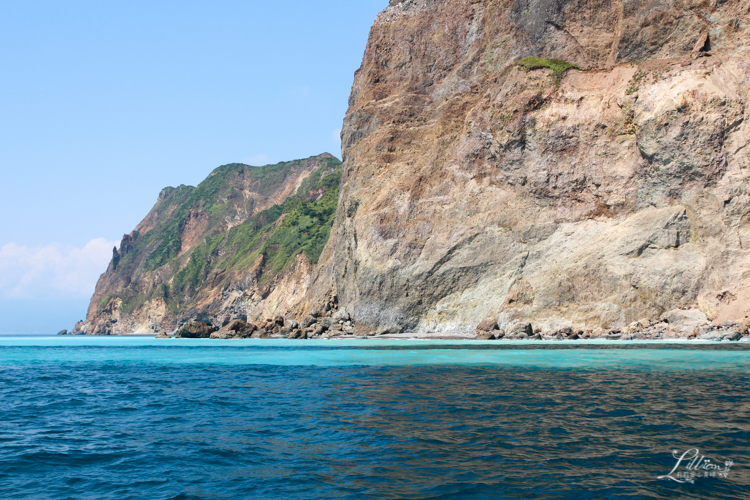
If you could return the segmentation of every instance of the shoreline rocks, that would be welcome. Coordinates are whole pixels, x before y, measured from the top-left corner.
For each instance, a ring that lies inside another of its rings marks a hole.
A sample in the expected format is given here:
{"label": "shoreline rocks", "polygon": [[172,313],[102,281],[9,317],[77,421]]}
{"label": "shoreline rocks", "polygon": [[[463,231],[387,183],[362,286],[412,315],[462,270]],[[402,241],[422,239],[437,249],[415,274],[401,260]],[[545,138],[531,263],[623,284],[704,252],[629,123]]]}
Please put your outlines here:
{"label": "shoreline rocks", "polygon": [[[567,326],[554,330],[544,331],[527,322],[518,322],[503,330],[493,318],[487,318],[478,324],[473,334],[465,333],[448,334],[395,332],[355,332],[354,319],[346,311],[331,309],[324,314],[313,311],[303,317],[301,321],[287,320],[280,316],[267,319],[259,325],[236,319],[230,321],[219,329],[196,319],[190,321],[177,330],[175,338],[208,338],[218,340],[259,339],[289,339],[294,340],[317,339],[369,339],[373,338],[388,339],[450,339],[473,340],[535,340],[558,341],[585,340],[636,341],[683,340],[741,342],[750,342],[750,317],[740,321],[729,321],[721,324],[709,323],[703,313],[693,310],[676,310],[663,314],[657,324],[645,319],[634,322],[623,328],[606,330]],[[167,333],[161,332],[156,338],[171,338]]]}
{"label": "shoreline rocks", "polygon": [[[199,317],[189,321],[177,330],[175,338],[208,338],[217,340],[256,339],[295,339],[328,338],[343,336],[355,336],[355,321],[347,311],[329,306],[324,315],[316,311],[311,311],[299,322],[295,320],[288,320],[281,316],[266,319],[257,325],[240,319],[231,320],[219,329],[199,320],[205,318]],[[168,338],[160,334],[156,338]]]}
{"label": "shoreline rocks", "polygon": [[246,322],[240,319],[236,319],[231,321],[217,331],[210,334],[210,339],[234,339],[251,338],[254,332],[258,330],[258,327],[254,324]]}

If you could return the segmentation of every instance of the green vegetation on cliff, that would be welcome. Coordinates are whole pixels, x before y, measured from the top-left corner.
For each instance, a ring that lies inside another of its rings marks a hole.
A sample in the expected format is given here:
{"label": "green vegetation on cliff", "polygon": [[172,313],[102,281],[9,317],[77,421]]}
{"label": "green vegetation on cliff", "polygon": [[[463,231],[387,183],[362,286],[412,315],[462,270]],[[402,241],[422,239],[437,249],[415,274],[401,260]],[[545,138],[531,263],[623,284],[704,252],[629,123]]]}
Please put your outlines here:
{"label": "green vegetation on cliff", "polygon": [[336,159],[328,163],[333,168],[329,174],[321,178],[320,172],[322,168],[310,176],[299,189],[297,194],[288,198],[285,202],[260,212],[227,233],[208,238],[194,249],[188,263],[173,279],[174,291],[193,293],[208,276],[211,271],[226,272],[232,270],[247,271],[259,257],[263,257],[263,265],[258,276],[259,281],[266,282],[288,268],[297,255],[304,252],[309,261],[316,263],[328,239],[336,210],[341,170]]}
{"label": "green vegetation on cliff", "polygon": [[182,203],[172,215],[169,223],[156,235],[161,240],[159,246],[150,254],[146,260],[144,268],[148,271],[162,266],[181,251],[181,240],[180,236],[185,228],[185,224],[189,220],[188,216],[191,209],[202,209],[210,214],[211,219],[218,220],[222,215],[222,205],[217,203],[217,199],[222,192],[232,188],[227,181],[232,174],[238,174],[244,167],[240,164],[228,164],[216,169],[196,188],[191,191],[184,203]]}
{"label": "green vegetation on cliff", "polygon": [[[130,314],[149,300],[162,297],[171,311],[191,307],[205,286],[224,286],[251,273],[261,287],[289,268],[299,254],[303,253],[310,262],[316,263],[328,239],[336,210],[342,162],[328,155],[318,157],[262,167],[250,167],[240,164],[230,164],[217,168],[198,187],[182,186],[164,189],[155,207],[142,224],[151,225],[146,231],[132,233],[128,251],[121,253],[116,272],[122,277],[120,289],[105,296],[98,305],[100,311],[115,297],[122,299],[121,312]],[[291,195],[245,219],[234,222],[238,214],[253,214],[257,202],[277,195],[292,174],[298,177],[303,170],[310,172]],[[193,240],[188,248],[183,248],[185,238],[195,237],[195,233],[201,234],[198,241]],[[256,262],[262,263],[258,268],[252,268]]]}
{"label": "green vegetation on cliff", "polygon": [[540,69],[547,68],[552,70],[555,83],[558,85],[566,72],[570,69],[580,69],[579,67],[571,63],[562,60],[554,59],[544,59],[531,56],[527,56],[518,61],[518,65],[528,71],[536,69]]}

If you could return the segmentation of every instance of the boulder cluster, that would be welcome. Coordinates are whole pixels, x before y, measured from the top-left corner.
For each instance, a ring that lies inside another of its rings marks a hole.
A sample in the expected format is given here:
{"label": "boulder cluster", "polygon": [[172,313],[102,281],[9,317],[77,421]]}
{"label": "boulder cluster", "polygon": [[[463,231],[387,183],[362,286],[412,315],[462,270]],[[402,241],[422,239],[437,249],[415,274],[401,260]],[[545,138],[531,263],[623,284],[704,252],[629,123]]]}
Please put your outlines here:
{"label": "boulder cluster", "polygon": [[731,321],[721,324],[710,324],[694,327],[692,331],[685,333],[672,329],[669,324],[665,323],[649,324],[642,328],[633,328],[630,326],[622,333],[621,340],[655,340],[675,338],[685,338],[691,340],[732,341],[750,341],[750,332],[748,328],[750,325],[750,320],[746,320],[742,322]]}
{"label": "boulder cluster", "polygon": [[706,323],[702,324],[693,324],[681,322],[663,320],[658,322],[653,322],[646,320],[636,321],[623,328],[606,330],[602,329],[577,329],[570,327],[566,327],[555,330],[543,331],[534,328],[530,323],[520,322],[506,330],[501,329],[493,319],[486,319],[477,326],[475,333],[478,340],[522,340],[526,339],[535,340],[567,340],[590,339],[625,340],[653,340],[676,339],[719,341],[750,341],[750,317],[741,322],[731,321],[721,324]]}
{"label": "boulder cluster", "polygon": [[341,310],[332,311],[327,315],[323,315],[315,311],[311,312],[302,319],[301,328],[305,338],[326,337],[349,335],[354,335],[354,322],[346,310],[340,309]]}
{"label": "boulder cluster", "polygon": [[[325,315],[313,310],[300,321],[286,320],[282,315],[267,319],[263,322],[258,324],[250,323],[240,319],[235,319],[218,328],[207,323],[196,319],[189,321],[180,327],[175,334],[175,338],[193,338],[228,339],[273,338],[304,339],[350,335],[354,335],[354,321],[346,311],[342,310],[330,310]],[[168,338],[169,334],[163,333],[156,338]]]}
{"label": "boulder cluster", "polygon": [[529,323],[519,322],[507,330],[500,329],[496,321],[490,319],[486,319],[479,324],[476,329],[477,339],[484,340],[496,340],[505,339],[512,340],[535,339],[542,339],[540,332],[534,332],[532,325]]}

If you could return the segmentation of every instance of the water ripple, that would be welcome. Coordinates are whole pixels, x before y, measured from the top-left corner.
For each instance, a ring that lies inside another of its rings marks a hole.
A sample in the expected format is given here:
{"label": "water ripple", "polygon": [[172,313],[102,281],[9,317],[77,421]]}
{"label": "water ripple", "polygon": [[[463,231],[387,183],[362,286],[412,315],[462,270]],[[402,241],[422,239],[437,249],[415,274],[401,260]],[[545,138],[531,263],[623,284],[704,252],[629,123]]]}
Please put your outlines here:
{"label": "water ripple", "polygon": [[[750,405],[746,396],[748,384],[744,350],[690,349],[557,349],[552,355],[543,349],[467,349],[440,344],[431,348],[310,349],[308,356],[328,356],[328,364],[245,364],[242,348],[178,347],[170,360],[165,346],[126,344],[107,350],[106,346],[0,346],[0,490],[4,499],[50,498],[93,499],[329,499],[449,499],[524,498],[563,499],[706,498],[738,499],[750,497],[750,474],[746,467],[750,455]],[[671,450],[695,447],[710,457],[733,459],[735,464],[727,479],[701,478],[691,485],[656,479],[675,465]],[[304,356],[305,349],[251,348],[263,359]],[[440,360],[449,349],[453,363],[428,363],[432,349]],[[477,354],[483,361],[461,363]],[[593,365],[573,366],[583,360],[593,361]]]}

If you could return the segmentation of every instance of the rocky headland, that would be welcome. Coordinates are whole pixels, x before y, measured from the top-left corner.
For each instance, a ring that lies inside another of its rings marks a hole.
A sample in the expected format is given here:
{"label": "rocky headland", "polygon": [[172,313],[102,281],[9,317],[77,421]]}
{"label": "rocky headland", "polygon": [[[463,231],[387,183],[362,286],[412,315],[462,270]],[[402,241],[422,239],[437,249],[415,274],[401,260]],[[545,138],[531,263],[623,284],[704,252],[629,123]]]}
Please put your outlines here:
{"label": "rocky headland", "polygon": [[100,277],[90,304],[86,320],[79,322],[71,333],[100,335],[174,332],[192,320],[222,326],[236,319],[251,321],[288,314],[302,301],[311,280],[312,270],[328,238],[336,207],[342,163],[328,153],[311,158],[261,167],[233,164],[218,167],[199,185],[163,189],[155,206],[134,231],[124,236],[105,273]]}
{"label": "rocky headland", "polygon": [[[451,336],[492,339],[670,339],[739,340],[746,337],[750,307],[750,177],[748,102],[750,98],[750,3],[737,1],[623,2],[532,0],[392,0],[372,27],[361,68],[356,72],[342,133],[342,165],[328,155],[294,163],[271,182],[248,166],[224,166],[196,188],[165,189],[154,209],[134,232],[126,236],[98,285],[86,319],[72,333],[120,333],[148,331],[194,338],[307,338],[346,336]],[[299,231],[292,250],[274,257],[287,236],[273,236],[303,220],[294,203],[312,206],[326,199],[326,210],[314,209],[315,243],[305,248],[313,232]],[[196,195],[208,181],[221,185],[213,195]]]}

